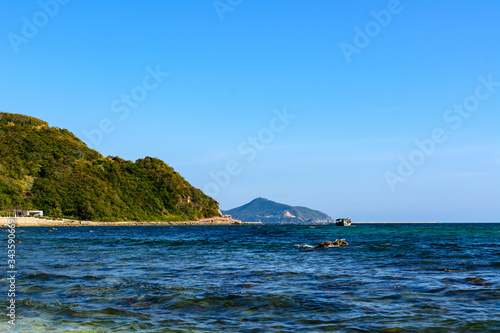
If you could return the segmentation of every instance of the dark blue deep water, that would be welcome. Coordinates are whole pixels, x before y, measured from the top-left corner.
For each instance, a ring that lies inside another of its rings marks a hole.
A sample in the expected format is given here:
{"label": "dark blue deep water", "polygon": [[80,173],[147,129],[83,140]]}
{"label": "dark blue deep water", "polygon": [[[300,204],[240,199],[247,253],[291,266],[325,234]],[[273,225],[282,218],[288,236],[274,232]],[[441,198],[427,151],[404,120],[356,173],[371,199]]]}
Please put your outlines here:
{"label": "dark blue deep water", "polygon": [[[350,227],[278,225],[150,227],[98,227],[60,228],[50,233],[48,228],[17,228],[17,239],[23,242],[17,246],[17,317],[15,329],[7,324],[8,317],[2,313],[0,331],[27,332],[332,332],[500,332],[500,224],[354,224]],[[346,238],[350,246],[319,249],[310,248],[321,242]],[[2,309],[7,305],[5,272],[2,285]],[[2,230],[6,249],[6,229]]]}

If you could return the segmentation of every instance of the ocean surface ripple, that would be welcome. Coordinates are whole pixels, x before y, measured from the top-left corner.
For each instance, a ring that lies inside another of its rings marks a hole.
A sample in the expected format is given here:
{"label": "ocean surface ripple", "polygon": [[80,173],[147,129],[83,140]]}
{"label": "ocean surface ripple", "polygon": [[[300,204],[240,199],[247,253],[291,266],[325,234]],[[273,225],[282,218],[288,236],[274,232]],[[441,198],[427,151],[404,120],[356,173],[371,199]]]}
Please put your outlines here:
{"label": "ocean surface ripple", "polygon": [[[18,228],[16,254],[17,275],[16,282],[16,326],[12,329],[5,318],[0,324],[0,331],[25,332],[325,332],[500,332],[500,224],[457,224],[370,224],[339,227],[328,225],[259,225],[237,226],[127,227],[99,227],[59,228],[50,233],[47,228]],[[317,243],[346,239],[350,246],[316,249]],[[9,305],[3,296],[2,306]]]}

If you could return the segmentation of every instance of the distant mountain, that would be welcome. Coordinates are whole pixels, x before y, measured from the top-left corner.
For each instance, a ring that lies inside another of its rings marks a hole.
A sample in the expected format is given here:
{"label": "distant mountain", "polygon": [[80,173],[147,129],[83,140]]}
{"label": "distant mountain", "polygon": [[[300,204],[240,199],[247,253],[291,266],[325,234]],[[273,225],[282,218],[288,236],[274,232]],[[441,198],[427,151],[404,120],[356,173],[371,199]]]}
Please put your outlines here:
{"label": "distant mountain", "polygon": [[225,211],[223,211],[223,214],[229,214],[234,218],[238,219],[244,222],[256,222],[260,221],[264,223],[301,223],[324,222],[331,222],[335,221],[331,217],[324,213],[319,211],[304,207],[286,205],[262,198],[258,198],[253,200],[249,203],[242,206]]}
{"label": "distant mountain", "polygon": [[98,152],[87,147],[84,143],[68,130],[49,126],[47,122],[28,116],[0,112],[0,211],[16,208],[43,210],[45,215],[99,221],[173,221],[194,220],[220,214],[217,202],[192,186],[172,168],[159,159],[148,157],[133,162],[116,157],[104,157]]}

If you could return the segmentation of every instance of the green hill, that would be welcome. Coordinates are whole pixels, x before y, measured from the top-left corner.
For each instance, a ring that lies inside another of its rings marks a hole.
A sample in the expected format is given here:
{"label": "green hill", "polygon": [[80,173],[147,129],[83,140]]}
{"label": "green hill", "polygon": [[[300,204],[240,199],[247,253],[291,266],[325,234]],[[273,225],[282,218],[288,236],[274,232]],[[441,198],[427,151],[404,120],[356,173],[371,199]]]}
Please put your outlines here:
{"label": "green hill", "polygon": [[323,222],[333,222],[333,219],[324,213],[304,207],[286,205],[262,198],[258,198],[245,205],[225,211],[223,211],[223,214],[229,214],[234,218],[238,219],[244,222],[255,222],[260,221],[264,223],[300,223]]}
{"label": "green hill", "polygon": [[104,157],[96,151],[89,148],[79,139],[67,130],[49,126],[47,122],[28,116],[0,112],[0,210],[4,209],[19,208],[43,210],[45,215],[99,221],[116,221],[120,220],[143,221],[175,221],[190,220],[219,215],[218,203],[191,185],[169,166],[159,159],[148,157],[133,162],[116,157]]}

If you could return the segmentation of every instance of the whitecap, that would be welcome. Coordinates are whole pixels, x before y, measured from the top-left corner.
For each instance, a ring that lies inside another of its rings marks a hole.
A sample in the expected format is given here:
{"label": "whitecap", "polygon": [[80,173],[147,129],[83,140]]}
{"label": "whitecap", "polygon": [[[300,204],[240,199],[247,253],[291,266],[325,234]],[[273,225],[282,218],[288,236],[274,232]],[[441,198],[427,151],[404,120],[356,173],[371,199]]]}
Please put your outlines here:
{"label": "whitecap", "polygon": [[302,248],[313,248],[315,247],[307,244],[295,244],[294,246]]}

